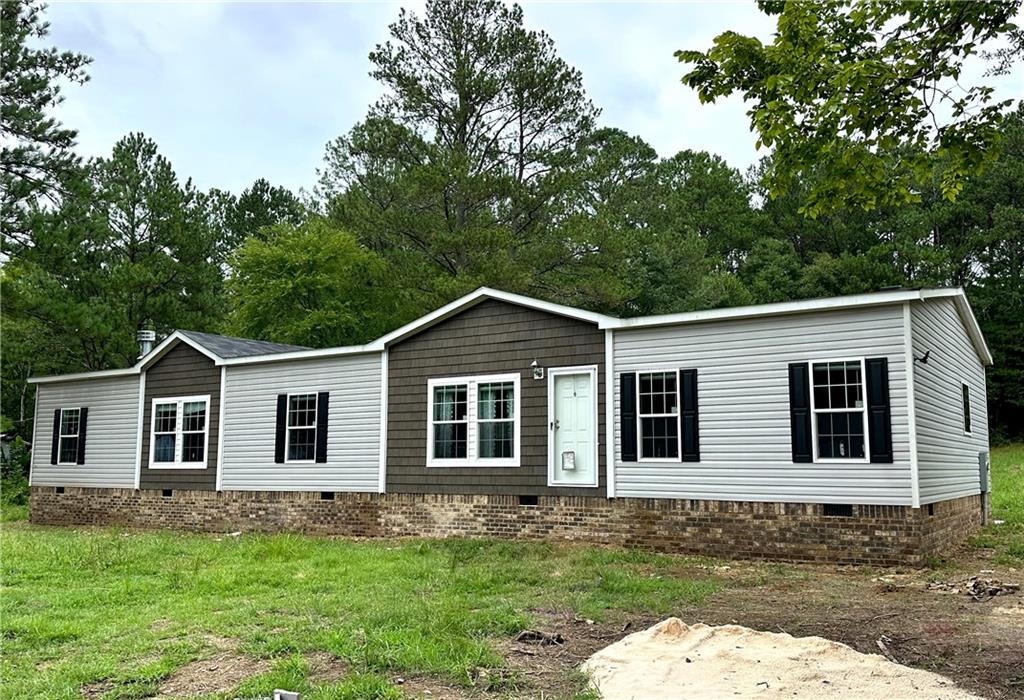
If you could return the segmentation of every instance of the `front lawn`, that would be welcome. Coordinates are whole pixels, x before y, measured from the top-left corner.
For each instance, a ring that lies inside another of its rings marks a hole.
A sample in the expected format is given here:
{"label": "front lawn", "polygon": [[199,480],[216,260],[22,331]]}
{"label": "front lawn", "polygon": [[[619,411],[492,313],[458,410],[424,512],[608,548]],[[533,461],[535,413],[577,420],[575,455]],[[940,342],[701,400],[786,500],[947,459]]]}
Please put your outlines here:
{"label": "front lawn", "polygon": [[[58,698],[142,698],[156,693],[163,679],[195,659],[213,656],[230,665],[252,658],[255,675],[216,697],[255,697],[281,687],[304,691],[304,698],[400,698],[394,675],[434,677],[456,686],[502,691],[521,683],[494,645],[535,624],[536,611],[568,610],[598,623],[626,610],[661,615],[680,605],[697,604],[720,587],[720,581],[684,558],[560,545],[457,540],[435,541],[353,541],[285,535],[213,536],[44,528],[21,524],[3,531],[2,682],[5,697]],[[325,658],[345,673],[316,668]],[[585,686],[579,678],[566,688],[569,695]]]}

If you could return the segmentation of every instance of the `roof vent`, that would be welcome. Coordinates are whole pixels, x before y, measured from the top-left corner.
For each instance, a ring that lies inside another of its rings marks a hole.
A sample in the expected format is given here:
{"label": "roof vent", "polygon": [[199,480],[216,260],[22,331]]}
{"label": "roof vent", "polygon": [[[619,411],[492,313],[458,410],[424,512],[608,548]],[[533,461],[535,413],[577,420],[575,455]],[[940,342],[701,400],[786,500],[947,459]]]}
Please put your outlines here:
{"label": "roof vent", "polygon": [[147,355],[152,351],[154,342],[156,338],[155,330],[143,329],[137,332],[137,339],[140,349],[139,359]]}

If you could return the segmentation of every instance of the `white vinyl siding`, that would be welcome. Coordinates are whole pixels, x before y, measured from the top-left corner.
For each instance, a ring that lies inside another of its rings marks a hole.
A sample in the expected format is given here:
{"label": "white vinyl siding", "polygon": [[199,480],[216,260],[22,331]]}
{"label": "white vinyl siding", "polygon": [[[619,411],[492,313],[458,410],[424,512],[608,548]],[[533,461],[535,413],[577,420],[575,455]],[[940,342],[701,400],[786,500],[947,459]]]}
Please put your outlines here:
{"label": "white vinyl siding", "polygon": [[[221,488],[228,490],[324,491],[376,492],[378,488],[381,414],[381,353],[368,353],[328,358],[228,366],[226,370]],[[274,463],[277,397],[281,394],[297,394],[329,392],[327,458],[325,463],[306,462]]]}
{"label": "white vinyl siding", "polygon": [[[903,310],[900,304],[879,307],[633,329],[614,330],[614,382],[615,492],[618,497],[680,498],[796,502],[910,505],[912,501],[908,435]],[[822,362],[853,357],[888,357],[894,463],[796,463],[792,462],[788,377],[790,362]],[[626,463],[621,461],[620,404],[620,377],[622,372],[674,371],[679,366],[698,369],[700,462]]]}
{"label": "white vinyl siding", "polygon": [[[65,486],[134,488],[137,444],[139,375],[124,376],[37,385],[36,422],[32,458],[32,484],[36,486]],[[54,409],[88,407],[86,434],[85,464],[50,465]]]}
{"label": "white vinyl siding", "polygon": [[[915,407],[917,426],[918,464],[921,503],[929,503],[979,493],[978,453],[988,450],[988,420],[986,404],[985,370],[967,334],[953,301],[949,299],[935,299],[911,305],[911,335],[914,356],[921,357],[930,351],[927,364],[915,363],[914,374]],[[963,387],[965,383],[969,389],[971,413],[971,433],[964,434]]]}

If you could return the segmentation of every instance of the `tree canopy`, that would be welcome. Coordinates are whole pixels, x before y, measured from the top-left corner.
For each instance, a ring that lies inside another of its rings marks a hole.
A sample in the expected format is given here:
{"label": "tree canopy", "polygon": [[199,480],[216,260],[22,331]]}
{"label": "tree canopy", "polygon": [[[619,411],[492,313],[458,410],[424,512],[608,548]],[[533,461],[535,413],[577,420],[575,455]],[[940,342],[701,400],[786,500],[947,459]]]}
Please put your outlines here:
{"label": "tree canopy", "polygon": [[[976,3],[929,0],[908,3],[843,0],[810,3],[759,0],[760,10],[777,18],[777,31],[771,44],[731,31],[719,34],[710,50],[678,50],[677,57],[691,68],[682,81],[696,90],[703,103],[739,92],[750,105],[750,126],[758,135],[758,145],[773,148],[768,177],[770,194],[779,196],[799,181],[809,184],[801,210],[813,216],[833,208],[875,208],[917,200],[917,183],[934,175],[942,196],[953,200],[969,178],[998,155],[999,124],[1011,100],[995,101],[991,85],[961,85],[958,81],[968,60],[1007,35],[1019,38],[1019,31],[1009,22],[1021,8],[1020,0],[996,0]],[[1019,42],[998,50],[999,70],[1008,71],[1022,54]]]}

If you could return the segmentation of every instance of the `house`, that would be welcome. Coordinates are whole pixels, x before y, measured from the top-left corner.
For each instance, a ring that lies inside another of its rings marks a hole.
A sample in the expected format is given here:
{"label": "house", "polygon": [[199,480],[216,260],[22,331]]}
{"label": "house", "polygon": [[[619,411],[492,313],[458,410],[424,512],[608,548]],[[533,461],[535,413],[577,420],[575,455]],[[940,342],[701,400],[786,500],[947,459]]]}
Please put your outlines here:
{"label": "house", "polygon": [[993,361],[962,289],[891,290],[859,295],[624,319],[482,288],[365,345],[314,349],[177,331],[127,369],[32,379],[38,386],[31,480],[31,518],[38,523],[301,531],[365,536],[398,535],[558,538],[727,556],[871,563],[922,562],[983,523],[988,503],[985,367]]}

